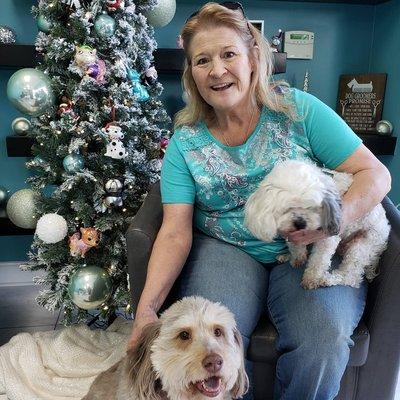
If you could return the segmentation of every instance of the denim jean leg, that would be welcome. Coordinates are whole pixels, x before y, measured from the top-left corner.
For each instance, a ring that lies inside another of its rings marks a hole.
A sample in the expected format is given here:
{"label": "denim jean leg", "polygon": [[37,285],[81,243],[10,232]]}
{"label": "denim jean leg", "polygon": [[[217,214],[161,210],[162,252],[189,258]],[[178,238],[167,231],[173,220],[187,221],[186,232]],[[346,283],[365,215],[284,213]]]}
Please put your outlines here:
{"label": "denim jean leg", "polygon": [[275,384],[274,399],[287,400],[333,400],[340,389],[340,382],[349,358],[350,348],[354,344],[350,337],[358,324],[364,309],[367,291],[367,286],[364,282],[359,289],[346,286],[337,286],[307,290],[303,289],[300,284],[304,269],[295,269],[287,263],[275,267],[270,272],[270,277],[268,299],[268,307],[272,320],[278,331],[277,350],[282,354],[278,359]]}
{"label": "denim jean leg", "polygon": [[[260,317],[262,310],[265,310],[267,293],[268,277],[268,272],[263,265],[238,248],[229,244],[208,236],[199,232],[194,232],[192,248],[178,281],[178,297],[194,295],[200,295],[212,301],[220,302],[232,311],[235,316],[238,328],[242,335],[246,352],[250,337]],[[247,364],[246,371],[251,375],[251,367]],[[253,399],[250,392],[245,400]]]}

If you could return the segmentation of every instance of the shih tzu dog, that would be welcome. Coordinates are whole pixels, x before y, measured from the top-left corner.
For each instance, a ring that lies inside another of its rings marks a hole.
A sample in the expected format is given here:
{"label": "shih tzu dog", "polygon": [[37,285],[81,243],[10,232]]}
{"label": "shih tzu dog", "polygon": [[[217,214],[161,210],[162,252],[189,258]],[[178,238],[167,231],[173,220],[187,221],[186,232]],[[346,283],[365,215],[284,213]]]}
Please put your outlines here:
{"label": "shih tzu dog", "polygon": [[244,353],[241,335],[237,329],[233,314],[223,305],[211,302],[201,297],[187,297],[175,303],[160,316],[159,321],[149,325],[145,328],[137,346],[133,349],[129,350],[124,358],[108,370],[100,374],[93,383],[83,400],[203,400],[210,398],[217,400],[228,400],[240,398],[247,392],[248,380],[244,367]]}
{"label": "shih tzu dog", "polygon": [[[341,197],[352,184],[353,178],[351,174],[321,169],[310,162],[295,160],[287,160],[276,165],[261,183],[259,187],[249,198],[245,206],[245,224],[255,237],[266,242],[272,242],[276,236],[287,237],[288,233],[301,229],[321,230],[330,236],[314,243],[309,257],[306,245],[298,245],[288,242],[289,258],[292,265],[298,267],[307,262],[302,281],[302,286],[307,289],[313,289],[321,286],[344,285],[359,287],[364,277],[370,281],[377,275],[376,270],[380,256],[386,247],[390,229],[383,207],[380,203],[369,213],[346,226],[344,232],[339,234],[341,223]],[[330,271],[332,258],[337,250],[343,257],[341,263],[337,269]]]}

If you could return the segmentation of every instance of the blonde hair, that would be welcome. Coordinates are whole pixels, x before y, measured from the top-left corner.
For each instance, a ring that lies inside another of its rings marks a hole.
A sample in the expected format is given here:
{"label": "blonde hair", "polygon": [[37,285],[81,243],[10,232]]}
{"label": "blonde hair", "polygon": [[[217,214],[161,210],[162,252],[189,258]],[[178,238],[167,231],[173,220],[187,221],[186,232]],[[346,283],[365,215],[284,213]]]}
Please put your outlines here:
{"label": "blonde hair", "polygon": [[[201,96],[194,81],[191,71],[191,63],[189,50],[192,39],[198,32],[208,28],[222,25],[235,30],[243,40],[249,50],[249,54],[253,61],[253,70],[250,88],[251,99],[258,105],[265,105],[270,109],[279,113],[283,113],[289,118],[295,121],[298,117],[293,102],[288,100],[277,87],[289,88],[288,83],[282,80],[276,81],[271,80],[273,72],[273,55],[269,43],[257,29],[240,13],[213,2],[209,2],[204,5],[195,16],[191,17],[185,24],[181,32],[185,54],[184,69],[182,80],[183,89],[187,92],[189,100],[185,107],[175,114],[174,123],[175,129],[184,125],[193,125],[200,120],[213,120],[215,116],[214,110]],[[258,52],[258,61],[256,56],[254,52]]]}

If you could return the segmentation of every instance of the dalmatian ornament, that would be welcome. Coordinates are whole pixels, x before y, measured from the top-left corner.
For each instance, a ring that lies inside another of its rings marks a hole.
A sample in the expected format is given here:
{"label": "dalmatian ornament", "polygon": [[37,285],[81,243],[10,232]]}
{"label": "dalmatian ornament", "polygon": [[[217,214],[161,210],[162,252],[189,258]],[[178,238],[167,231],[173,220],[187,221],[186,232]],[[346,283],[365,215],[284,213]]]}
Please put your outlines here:
{"label": "dalmatian ornament", "polygon": [[128,155],[123,143],[122,140],[124,137],[121,127],[120,127],[114,123],[109,123],[101,130],[109,137],[110,141],[107,145],[105,156],[110,157],[114,159],[123,159]]}

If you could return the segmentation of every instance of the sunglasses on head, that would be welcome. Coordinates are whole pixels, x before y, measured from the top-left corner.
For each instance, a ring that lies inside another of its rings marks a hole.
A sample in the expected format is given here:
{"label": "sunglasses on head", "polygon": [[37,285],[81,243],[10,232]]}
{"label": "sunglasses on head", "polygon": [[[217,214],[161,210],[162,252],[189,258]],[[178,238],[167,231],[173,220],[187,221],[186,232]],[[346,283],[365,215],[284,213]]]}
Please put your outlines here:
{"label": "sunglasses on head", "polygon": [[[226,1],[218,4],[220,5],[230,10],[231,10],[235,11],[240,10],[244,18],[246,18],[245,14],[244,9],[241,3],[237,2]],[[199,10],[197,10],[189,16],[189,17],[186,21],[186,23],[192,18],[199,14]]]}

